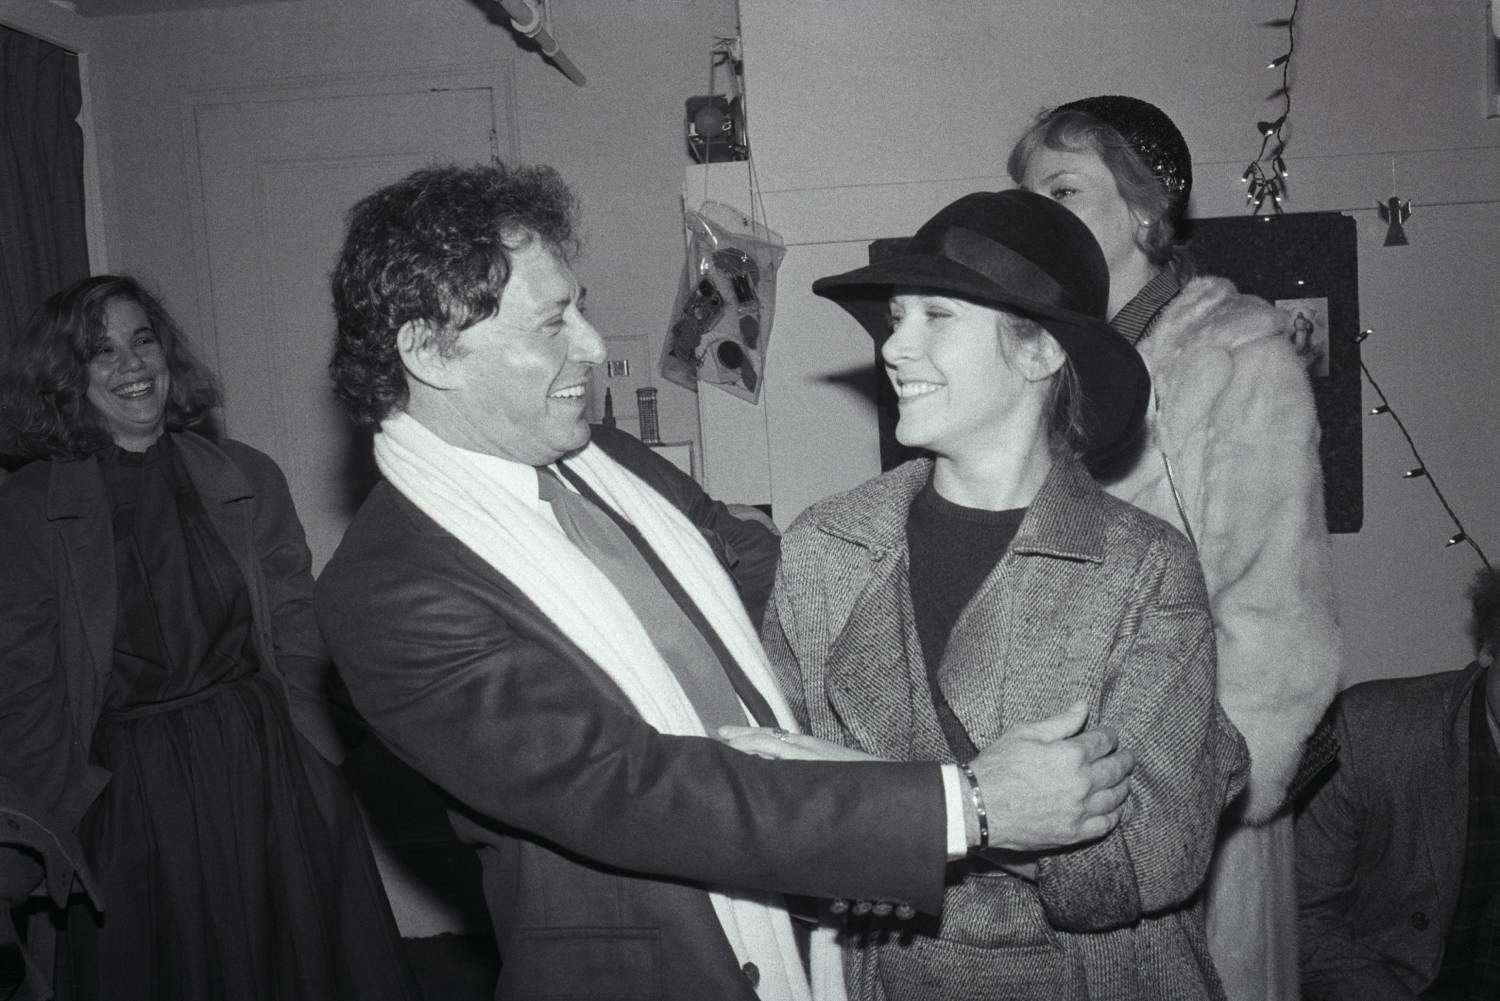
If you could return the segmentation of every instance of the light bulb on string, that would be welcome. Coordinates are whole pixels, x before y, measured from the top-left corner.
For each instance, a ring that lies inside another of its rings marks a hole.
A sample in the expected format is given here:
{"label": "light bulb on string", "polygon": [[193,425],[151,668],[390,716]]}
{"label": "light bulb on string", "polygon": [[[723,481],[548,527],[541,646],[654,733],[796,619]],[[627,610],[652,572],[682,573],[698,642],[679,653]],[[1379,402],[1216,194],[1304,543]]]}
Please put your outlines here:
{"label": "light bulb on string", "polygon": [[[1461,521],[1436,481],[1426,468],[1413,438],[1396,410],[1390,406],[1387,398],[1364,359],[1358,361],[1360,371],[1382,403],[1368,410],[1370,414],[1388,414],[1418,464],[1401,475],[1405,479],[1425,478],[1435,497],[1448,516],[1456,530],[1448,539],[1446,545],[1450,547],[1459,543],[1465,543],[1473,550],[1485,567],[1491,567],[1488,559],[1479,544],[1468,535]],[[1355,340],[1362,341],[1374,331],[1367,328],[1359,332]]]}

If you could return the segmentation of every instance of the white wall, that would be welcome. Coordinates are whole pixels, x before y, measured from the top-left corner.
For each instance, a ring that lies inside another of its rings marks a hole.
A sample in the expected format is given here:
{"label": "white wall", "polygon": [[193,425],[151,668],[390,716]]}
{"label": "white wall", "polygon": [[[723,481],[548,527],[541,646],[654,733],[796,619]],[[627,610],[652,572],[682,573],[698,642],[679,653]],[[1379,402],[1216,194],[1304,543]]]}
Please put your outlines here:
{"label": "white wall", "polygon": [[[186,169],[191,144],[179,109],[184,93],[388,70],[392,75],[436,68],[515,65],[519,158],[558,166],[582,199],[586,247],[578,272],[588,288],[591,317],[611,341],[612,355],[630,359],[633,375],[651,372],[668,320],[682,262],[680,192],[686,155],[682,139],[683,100],[706,89],[713,37],[735,32],[733,0],[575,0],[554,5],[554,34],[589,81],[578,88],[536,53],[520,49],[513,33],[470,0],[305,0],[184,12],[98,18],[100,48],[93,95],[111,140],[103,155],[107,197],[104,216],[115,268],[150,276],[193,330],[207,318],[198,311]],[[681,440],[697,437],[696,398],[670,384],[661,384],[663,437]],[[634,415],[634,392],[615,392],[618,413]]]}
{"label": "white wall", "polygon": [[[1280,113],[1266,97],[1280,78],[1265,65],[1285,49],[1285,32],[1261,25],[1291,12],[1291,0],[1135,0],[1005,0],[913,4],[896,0],[741,0],[753,153],[766,196],[768,221],[789,239],[765,392],[773,503],[783,524],[813,500],[872,476],[878,466],[873,417],[861,397],[829,385],[833,375],[871,363],[871,346],[841,311],[807,293],[811,279],[863,263],[868,239],[908,233],[941,205],[970,189],[1010,187],[1002,165],[1012,142],[1037,108],[1096,93],[1127,93],[1158,103],[1176,120],[1195,152],[1195,213],[1206,216],[1244,212],[1240,174],[1260,146],[1253,122]],[[1364,359],[1402,416],[1449,501],[1492,558],[1500,558],[1500,418],[1493,373],[1499,371],[1500,121],[1485,117],[1485,44],[1493,45],[1484,0],[1327,0],[1301,6],[1292,90],[1289,211],[1348,211],[1359,225],[1361,323],[1378,331],[1364,346]],[[1365,434],[1365,529],[1334,540],[1348,680],[1457,668],[1468,660],[1464,587],[1479,561],[1468,547],[1443,548],[1452,526],[1427,484],[1400,478],[1413,461],[1391,421],[1371,418]],[[1413,201],[1408,248],[1384,248],[1374,205],[1395,194]]]}

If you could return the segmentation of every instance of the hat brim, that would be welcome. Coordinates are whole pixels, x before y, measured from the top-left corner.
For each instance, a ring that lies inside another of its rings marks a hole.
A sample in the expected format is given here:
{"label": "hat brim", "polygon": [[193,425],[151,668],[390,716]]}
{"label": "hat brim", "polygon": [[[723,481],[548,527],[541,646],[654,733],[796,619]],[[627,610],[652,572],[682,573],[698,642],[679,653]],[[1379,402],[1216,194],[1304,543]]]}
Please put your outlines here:
{"label": "hat brim", "polygon": [[892,287],[915,287],[1014,309],[1035,318],[1050,317],[1066,320],[1089,319],[1086,315],[1072,311],[1041,299],[1023,296],[997,284],[994,280],[947,257],[934,254],[902,254],[848,272],[815,280],[812,287],[813,293],[844,304],[855,299],[872,299],[877,301],[881,312],[881,327],[869,332],[881,340],[884,336],[884,312]]}
{"label": "hat brim", "polygon": [[837,303],[852,315],[879,345],[888,337],[889,299],[894,288],[910,287],[934,292],[1021,314],[1036,321],[1051,334],[1072,362],[1084,401],[1085,462],[1092,468],[1101,468],[1137,442],[1143,427],[1150,394],[1150,374],[1136,349],[1106,321],[1017,294],[950,260],[936,255],[910,254],[893,257],[855,270],[814,281],[812,292]]}

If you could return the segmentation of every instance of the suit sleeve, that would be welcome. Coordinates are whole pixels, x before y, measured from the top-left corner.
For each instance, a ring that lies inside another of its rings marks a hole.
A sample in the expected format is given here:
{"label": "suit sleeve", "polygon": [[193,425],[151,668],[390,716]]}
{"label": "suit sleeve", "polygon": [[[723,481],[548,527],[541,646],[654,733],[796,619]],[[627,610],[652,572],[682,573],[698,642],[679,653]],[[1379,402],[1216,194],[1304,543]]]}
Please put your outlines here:
{"label": "suit sleeve", "polygon": [[450,538],[429,533],[414,540],[421,550],[378,552],[379,544],[344,562],[336,558],[317,585],[318,618],[359,710],[398,756],[490,823],[605,865],[650,875],[801,894],[903,900],[933,912],[940,907],[945,848],[940,775],[933,764],[843,765],[767,761],[735,752],[714,739],[664,736],[640,720],[612,683],[552,628],[532,604]]}
{"label": "suit sleeve", "polygon": [[592,439],[616,460],[654,488],[673,504],[696,526],[734,582],[752,624],[759,630],[773,585],[779,553],[779,537],[763,524],[736,517],[726,506],[703,491],[696,481],[654,451],[623,432],[595,426]]}
{"label": "suit sleeve", "polygon": [[236,443],[226,443],[226,449],[256,489],[251,523],[256,556],[263,579],[277,665],[288,687],[291,714],[298,729],[324,757],[337,765],[346,751],[338,726],[353,721],[345,693],[328,656],[314,613],[311,554],[283,472],[269,457]]}
{"label": "suit sleeve", "polygon": [[[1250,747],[1252,767],[1243,817],[1252,824],[1270,819],[1282,805],[1307,739],[1334,695],[1338,682],[1339,644],[1318,444],[1319,430],[1310,386],[1301,362],[1286,339],[1269,332],[1230,351],[1231,372],[1209,415],[1200,524],[1194,525],[1216,625],[1220,698]],[[1270,307],[1256,321],[1272,325]]]}
{"label": "suit sleeve", "polygon": [[1308,801],[1296,822],[1296,877],[1298,901],[1299,968],[1304,996],[1315,1001],[1412,1001],[1420,996],[1402,983],[1374,950],[1356,940],[1349,910],[1357,881],[1359,852],[1368,806],[1360,794],[1359,770],[1361,766],[1354,738],[1341,708],[1334,709],[1334,728],[1340,745],[1339,764]]}
{"label": "suit sleeve", "polygon": [[1038,860],[1037,887],[1049,920],[1055,927],[1082,933],[1126,926],[1146,915],[1186,904],[1200,889],[1205,879],[1221,810],[1243,783],[1248,762],[1243,742],[1228,721],[1214,696],[1214,650],[1212,626],[1196,561],[1185,541],[1174,540],[1142,563],[1139,576],[1148,592],[1139,604],[1144,610],[1130,635],[1119,644],[1103,686],[1095,719],[1118,729],[1121,744],[1137,754],[1130,795],[1120,824],[1105,838],[1081,847],[1043,856]]}

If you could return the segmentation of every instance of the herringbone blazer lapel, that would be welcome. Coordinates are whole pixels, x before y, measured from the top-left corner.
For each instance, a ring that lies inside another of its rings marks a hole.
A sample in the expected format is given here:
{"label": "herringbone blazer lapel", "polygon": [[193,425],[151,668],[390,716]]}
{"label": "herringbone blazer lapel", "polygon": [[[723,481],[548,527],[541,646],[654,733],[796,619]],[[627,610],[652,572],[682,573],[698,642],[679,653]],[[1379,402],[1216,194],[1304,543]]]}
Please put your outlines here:
{"label": "herringbone blazer lapel", "polygon": [[828,668],[829,694],[835,713],[861,749],[880,756],[905,759],[945,756],[946,743],[932,706],[920,644],[913,623],[913,611],[909,588],[908,553],[903,543],[879,563],[830,649]]}
{"label": "herringbone blazer lapel", "polygon": [[[1076,462],[1059,460],[1026,515],[1011,548],[974,595],[957,622],[937,677],[944,694],[975,746],[988,746],[1006,727],[1060,711],[1098,678],[1074,665],[1102,665],[1117,622],[1114,616],[1094,614],[1087,582],[1104,555],[1102,493]],[[929,476],[930,462],[902,469],[878,491],[858,492],[823,524],[823,530],[855,543],[868,554],[867,569],[860,574],[839,573],[840,593],[828,597],[835,624],[843,619],[829,648],[825,679],[827,696],[837,718],[860,747],[875,754],[906,757],[946,756],[947,743],[934,712],[910,600],[905,521],[910,502]]]}
{"label": "herringbone blazer lapel", "polygon": [[1062,710],[1084,691],[1097,688],[1095,675],[1114,636],[1116,616],[1100,614],[1088,582],[1103,557],[1103,519],[1099,490],[1076,463],[1059,459],[1031,505],[1008,551],[972,598],[958,620],[939,671],[939,685],[974,746],[985,747],[1010,726],[1042,718]]}

